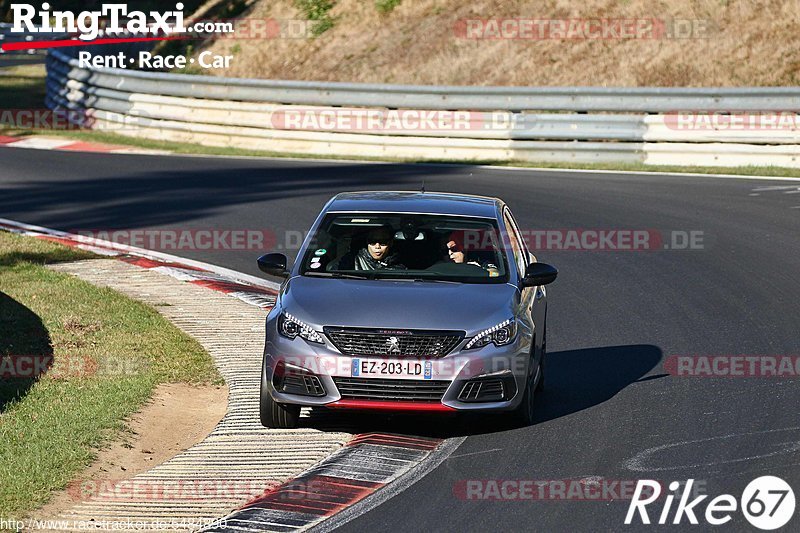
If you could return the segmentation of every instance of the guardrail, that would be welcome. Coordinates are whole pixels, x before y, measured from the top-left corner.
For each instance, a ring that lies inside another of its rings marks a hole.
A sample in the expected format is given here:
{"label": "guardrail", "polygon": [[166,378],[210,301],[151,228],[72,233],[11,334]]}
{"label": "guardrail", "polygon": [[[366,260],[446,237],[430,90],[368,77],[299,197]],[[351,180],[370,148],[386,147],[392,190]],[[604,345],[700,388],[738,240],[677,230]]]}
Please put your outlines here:
{"label": "guardrail", "polygon": [[24,53],[30,55],[37,54],[43,55],[42,52],[35,50],[29,50],[22,52],[10,52],[2,49],[2,44],[9,42],[29,41],[33,40],[32,35],[26,34],[12,34],[10,31],[11,24],[2,23],[0,26],[0,55],[17,54]]}
{"label": "guardrail", "polygon": [[[115,130],[126,135],[155,139],[309,154],[455,160],[511,160],[577,162],[642,162],[646,163],[726,166],[746,164],[800,166],[800,136],[798,115],[783,111],[800,108],[800,88],[745,88],[741,89],[444,87],[254,80],[146,72],[123,69],[82,69],[76,60],[55,49],[47,56],[47,106],[84,112],[91,127]],[[706,127],[702,115],[675,113],[678,109],[731,112],[780,111],[781,127],[767,128]],[[384,124],[396,108],[420,118],[433,112],[437,118],[450,117],[450,121],[440,127],[394,128],[370,127],[369,116]],[[328,126],[301,124],[306,117],[333,117]],[[362,128],[352,125],[360,115]],[[293,126],[286,117],[296,118]]]}
{"label": "guardrail", "polygon": [[52,40],[65,38],[69,35],[65,33],[36,35],[29,33],[12,33],[11,29],[13,25],[10,23],[0,23],[0,55],[18,55],[22,54],[29,55],[39,55],[43,56],[46,54],[45,50],[39,49],[33,49],[21,51],[7,51],[2,49],[2,44],[10,42],[18,42],[38,40]]}

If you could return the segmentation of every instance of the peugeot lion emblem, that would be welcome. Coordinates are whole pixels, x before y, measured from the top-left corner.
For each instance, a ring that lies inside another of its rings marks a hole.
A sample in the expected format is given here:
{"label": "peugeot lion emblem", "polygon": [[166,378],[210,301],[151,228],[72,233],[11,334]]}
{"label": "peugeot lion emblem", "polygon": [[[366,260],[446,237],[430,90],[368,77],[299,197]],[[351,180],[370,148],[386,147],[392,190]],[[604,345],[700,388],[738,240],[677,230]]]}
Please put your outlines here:
{"label": "peugeot lion emblem", "polygon": [[400,351],[399,338],[395,336],[392,336],[387,339],[387,349],[388,353],[393,354],[400,354],[401,350]]}

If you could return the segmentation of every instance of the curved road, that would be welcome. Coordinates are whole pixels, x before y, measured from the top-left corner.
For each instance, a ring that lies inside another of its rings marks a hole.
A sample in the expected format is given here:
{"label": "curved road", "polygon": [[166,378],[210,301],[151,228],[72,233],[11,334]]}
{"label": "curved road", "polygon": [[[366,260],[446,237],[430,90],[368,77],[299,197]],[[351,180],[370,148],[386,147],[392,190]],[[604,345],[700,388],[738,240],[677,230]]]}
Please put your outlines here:
{"label": "curved road", "polygon": [[[307,228],[326,200],[338,191],[368,189],[418,189],[424,179],[426,189],[504,197],[523,228],[537,230],[624,229],[657,231],[669,242],[671,231],[702,231],[703,249],[636,251],[537,251],[539,259],[556,265],[562,272],[550,291],[548,382],[536,426],[512,429],[495,419],[452,419],[443,424],[425,418],[376,416],[359,420],[365,430],[378,428],[410,433],[468,437],[461,446],[435,470],[402,493],[345,525],[341,530],[542,531],[565,530],[582,531],[615,530],[623,527],[627,501],[477,501],[464,499],[462,489],[469,480],[567,480],[588,478],[624,481],[649,478],[665,481],[695,479],[711,497],[728,492],[737,497],[750,480],[765,474],[779,475],[800,491],[800,421],[796,409],[800,399],[797,379],[681,377],[671,376],[663,363],[672,355],[800,355],[800,244],[800,189],[797,182],[512,170],[487,168],[92,154],[0,148],[0,217],[66,230],[223,228],[273,231],[282,245]],[[174,253],[254,274],[257,251],[178,251]],[[728,525],[739,531],[751,528],[739,512]],[[649,515],[656,521],[661,503]]]}

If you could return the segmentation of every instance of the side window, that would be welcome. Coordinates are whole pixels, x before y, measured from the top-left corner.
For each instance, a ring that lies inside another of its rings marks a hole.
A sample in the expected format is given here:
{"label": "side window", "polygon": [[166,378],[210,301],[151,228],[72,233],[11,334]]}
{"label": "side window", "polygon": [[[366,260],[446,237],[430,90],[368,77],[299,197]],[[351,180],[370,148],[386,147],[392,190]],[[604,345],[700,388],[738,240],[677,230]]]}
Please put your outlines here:
{"label": "side window", "polygon": [[507,213],[513,224],[515,231],[516,231],[520,241],[524,255],[525,260],[527,265],[529,261],[529,255],[532,255],[528,247],[528,243],[525,239],[525,235],[520,229],[512,213],[507,209]]}
{"label": "side window", "polygon": [[527,254],[524,247],[515,224],[511,218],[508,210],[506,208],[504,215],[505,226],[509,232],[509,239],[511,244],[512,250],[520,275],[524,275],[527,265]]}

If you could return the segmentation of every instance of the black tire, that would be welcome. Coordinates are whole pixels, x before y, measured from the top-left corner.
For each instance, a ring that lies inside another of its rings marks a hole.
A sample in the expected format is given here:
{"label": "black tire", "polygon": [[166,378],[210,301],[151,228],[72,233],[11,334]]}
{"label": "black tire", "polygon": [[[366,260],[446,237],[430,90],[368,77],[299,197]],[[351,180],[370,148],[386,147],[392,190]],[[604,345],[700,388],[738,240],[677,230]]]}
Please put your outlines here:
{"label": "black tire", "polygon": [[544,391],[545,381],[545,372],[547,351],[546,350],[546,325],[545,323],[541,352],[539,374],[539,380],[536,386],[536,393],[540,394]]}
{"label": "black tire", "polygon": [[267,384],[262,374],[262,379],[260,391],[260,421],[263,426],[268,428],[283,429],[293,429],[298,427],[301,407],[297,405],[277,403],[273,400],[267,389]]}
{"label": "black tire", "polygon": [[[535,416],[535,384],[536,372],[530,372],[526,379],[525,388],[521,402],[517,408],[511,414],[512,421],[515,425],[523,427],[528,426],[533,424]],[[533,357],[531,357],[531,366],[533,363]]]}
{"label": "black tire", "polygon": [[526,384],[521,403],[512,413],[512,420],[516,426],[524,427],[532,425],[534,421],[534,391],[533,378],[529,377]]}

